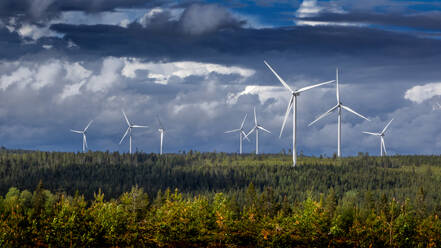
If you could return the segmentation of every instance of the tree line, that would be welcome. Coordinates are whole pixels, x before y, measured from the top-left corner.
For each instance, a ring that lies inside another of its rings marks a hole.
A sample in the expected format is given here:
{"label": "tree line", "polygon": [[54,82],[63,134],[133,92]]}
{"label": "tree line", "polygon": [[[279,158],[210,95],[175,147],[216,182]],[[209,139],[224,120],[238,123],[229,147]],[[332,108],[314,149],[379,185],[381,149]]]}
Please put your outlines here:
{"label": "tree line", "polygon": [[285,198],[279,202],[273,190],[269,187],[258,193],[252,183],[246,188],[242,204],[238,203],[234,197],[228,197],[222,193],[217,193],[210,197],[199,195],[192,197],[186,197],[177,190],[160,191],[152,198],[140,188],[136,187],[116,198],[106,201],[103,193],[99,190],[90,201],[85,200],[84,196],[77,194],[70,196],[60,193],[53,193],[46,189],[39,183],[34,192],[10,188],[5,197],[0,199],[0,246],[5,247],[182,247],[437,247],[441,246],[441,221],[436,213],[427,213],[422,193],[415,202],[390,199],[385,196],[377,200],[367,193],[362,202],[358,202],[353,192],[348,193],[339,201],[332,189],[317,199],[310,194],[302,201],[290,203]]}
{"label": "tree line", "polygon": [[282,201],[285,197],[290,203],[305,200],[309,194],[316,197],[332,188],[340,201],[347,192],[354,192],[360,202],[367,192],[379,199],[384,195],[402,201],[408,199],[414,201],[421,188],[424,192],[427,209],[433,212],[441,208],[441,191],[437,190],[441,182],[441,156],[407,156],[373,157],[362,153],[358,156],[339,159],[300,156],[297,168],[291,167],[290,155],[278,154],[255,155],[251,154],[244,155],[220,153],[202,153],[191,151],[179,154],[167,154],[160,156],[156,154],[137,153],[132,155],[106,152],[73,153],[51,152],[30,152],[1,150],[0,155],[0,194],[5,195],[11,187],[33,191],[40,180],[44,183],[46,189],[52,192],[73,195],[78,191],[87,200],[93,199],[95,193],[101,189],[107,200],[118,197],[135,186],[141,187],[150,195],[154,195],[160,190],[179,188],[185,197],[200,195],[210,197],[219,192],[236,197],[241,203],[246,189],[251,182],[259,193],[266,187],[271,187],[277,197],[277,201]]}
{"label": "tree line", "polygon": [[81,246],[206,247],[284,247],[288,246],[309,247],[337,246],[344,247],[439,247],[441,238],[441,223],[438,217],[441,213],[441,192],[437,189],[441,182],[441,156],[403,156],[375,157],[362,153],[355,157],[344,158],[299,156],[299,166],[292,168],[291,156],[283,154],[245,155],[218,153],[203,153],[191,151],[178,154],[125,154],[105,152],[71,153],[28,151],[14,151],[2,149],[0,153],[0,246]]}

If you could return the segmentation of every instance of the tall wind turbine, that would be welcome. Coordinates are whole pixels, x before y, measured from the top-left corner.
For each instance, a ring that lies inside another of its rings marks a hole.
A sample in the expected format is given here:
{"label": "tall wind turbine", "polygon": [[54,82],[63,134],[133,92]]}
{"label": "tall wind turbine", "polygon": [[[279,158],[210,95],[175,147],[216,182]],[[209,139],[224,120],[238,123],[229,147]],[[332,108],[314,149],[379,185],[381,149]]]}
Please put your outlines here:
{"label": "tall wind turbine", "polygon": [[258,141],[259,133],[259,129],[271,134],[271,132],[265,129],[265,128],[258,124],[257,120],[255,106],[254,109],[254,119],[255,125],[248,133],[245,137],[249,136],[254,130],[256,134],[256,155],[257,155],[259,150],[257,149],[259,148]]}
{"label": "tall wind turbine", "polygon": [[83,142],[82,149],[83,153],[85,152],[86,148],[88,148],[87,144],[87,140],[86,136],[87,130],[93,121],[94,120],[91,120],[84,129],[85,130],[80,131],[76,130],[72,130],[72,129],[69,131],[76,133],[82,134],[83,138]]}
{"label": "tall wind turbine", "polygon": [[[387,129],[393,120],[392,118],[389,122],[381,132],[380,133],[364,132],[363,130],[363,133],[371,135],[378,136],[380,137],[380,152],[381,156],[386,155],[387,155],[387,153],[384,140],[385,133]],[[384,154],[383,152],[384,150]]]}
{"label": "tall wind turbine", "polygon": [[135,128],[148,128],[148,126],[135,125],[129,121],[124,111],[122,111],[123,114],[125,118],[126,122],[128,126],[128,127],[124,135],[120,141],[119,144],[121,144],[125,137],[129,134],[129,153],[132,154],[132,129]]}
{"label": "tall wind turbine", "polygon": [[239,129],[236,129],[224,132],[224,133],[228,133],[239,132],[240,136],[240,154],[242,154],[243,140],[244,138],[248,140],[249,142],[249,140],[246,133],[243,131],[243,127],[246,119],[247,118],[247,114],[246,114],[243,120]]}
{"label": "tall wind turbine", "polygon": [[165,130],[165,129],[162,124],[159,118],[159,116],[157,116],[157,119],[159,127],[158,131],[160,134],[160,155],[162,155],[163,151],[163,141]]}
{"label": "tall wind turbine", "polygon": [[333,80],[301,88],[297,90],[293,89],[290,87],[288,85],[275,71],[266,61],[264,61],[265,65],[269,68],[282,84],[283,86],[291,92],[291,97],[289,102],[287,108],[284,119],[281,129],[280,133],[279,138],[281,137],[287,120],[290,113],[291,108],[292,109],[293,115],[293,141],[292,146],[293,146],[292,150],[293,154],[292,153],[293,159],[293,166],[296,166],[297,157],[296,146],[296,133],[297,125],[296,120],[297,116],[297,98],[300,94],[300,93],[320,86],[335,82],[335,80]]}
{"label": "tall wind turbine", "polygon": [[337,67],[336,72],[336,93],[337,105],[336,105],[320,116],[315,120],[308,125],[309,126],[310,126],[316,122],[329,114],[335,110],[338,109],[338,154],[337,152],[338,157],[341,157],[341,114],[342,108],[360,117],[369,121],[369,119],[360,114],[348,107],[342,104],[340,100],[339,87],[339,70]]}

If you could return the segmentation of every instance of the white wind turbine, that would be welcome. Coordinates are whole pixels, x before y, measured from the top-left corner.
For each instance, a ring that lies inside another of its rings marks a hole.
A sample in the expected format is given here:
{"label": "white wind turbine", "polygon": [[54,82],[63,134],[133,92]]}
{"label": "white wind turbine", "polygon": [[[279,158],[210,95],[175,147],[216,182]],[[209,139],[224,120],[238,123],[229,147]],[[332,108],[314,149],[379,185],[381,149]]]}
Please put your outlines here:
{"label": "white wind turbine", "polygon": [[247,118],[247,114],[246,114],[243,120],[239,129],[236,129],[224,132],[224,133],[228,133],[239,132],[240,134],[240,154],[242,154],[243,140],[244,138],[248,140],[249,142],[249,140],[246,133],[243,131],[243,127],[246,119]]}
{"label": "white wind turbine", "polygon": [[360,114],[348,107],[342,104],[340,100],[339,89],[339,70],[337,67],[336,72],[336,91],[337,105],[336,105],[320,116],[315,120],[308,125],[309,126],[310,126],[316,122],[329,114],[335,110],[338,109],[338,151],[337,156],[341,158],[341,112],[342,108],[360,117],[369,121],[369,119]]}
{"label": "white wind turbine", "polygon": [[124,139],[127,135],[129,132],[129,153],[132,154],[132,128],[148,128],[148,126],[135,125],[129,121],[124,111],[122,111],[123,114],[125,118],[126,122],[128,126],[128,127],[124,135],[120,141],[119,144],[121,144]]}
{"label": "white wind turbine", "polygon": [[160,134],[160,155],[162,155],[163,151],[163,141],[165,130],[165,129],[162,124],[158,116],[157,119],[159,127],[158,131]]}
{"label": "white wind turbine", "polygon": [[259,129],[271,134],[271,132],[267,130],[260,125],[258,124],[257,120],[255,106],[254,109],[254,118],[255,126],[246,134],[245,138],[250,135],[254,130],[256,134],[256,154],[258,154],[259,149],[258,151],[259,146],[258,143],[258,139]]}
{"label": "white wind turbine", "polygon": [[381,132],[380,133],[364,132],[363,130],[363,133],[371,135],[378,136],[380,137],[380,152],[381,156],[386,155],[387,155],[386,147],[385,144],[384,139],[385,133],[387,129],[393,120],[392,118],[389,122]]}
{"label": "white wind turbine", "polygon": [[297,157],[296,146],[296,133],[297,125],[296,121],[297,109],[297,98],[300,94],[300,93],[320,86],[331,83],[335,82],[335,80],[333,80],[301,88],[297,90],[294,90],[290,87],[288,85],[275,71],[265,60],[264,62],[268,68],[269,68],[282,84],[283,86],[291,92],[291,97],[289,102],[287,108],[284,119],[281,129],[280,133],[279,138],[281,137],[287,120],[290,113],[291,108],[293,112],[293,141],[292,145],[293,166],[296,166]]}
{"label": "white wind turbine", "polygon": [[94,120],[91,120],[84,129],[85,130],[80,131],[76,130],[72,130],[72,129],[69,131],[76,133],[82,134],[83,138],[83,144],[82,149],[83,153],[85,152],[86,148],[88,148],[87,144],[87,140],[86,136],[87,130],[93,121]]}

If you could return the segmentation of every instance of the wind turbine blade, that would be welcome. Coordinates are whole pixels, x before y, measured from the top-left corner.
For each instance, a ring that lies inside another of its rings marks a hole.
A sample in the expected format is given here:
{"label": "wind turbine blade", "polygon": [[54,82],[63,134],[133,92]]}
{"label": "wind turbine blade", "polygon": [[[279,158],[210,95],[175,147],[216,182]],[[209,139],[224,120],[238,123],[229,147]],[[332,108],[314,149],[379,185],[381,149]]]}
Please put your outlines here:
{"label": "wind turbine blade", "polygon": [[253,128],[247,133],[245,137],[249,136],[257,127],[256,125],[254,128]]}
{"label": "wind turbine blade", "polygon": [[246,133],[243,131],[241,131],[243,135],[243,137],[249,141],[250,142],[249,138],[248,138]]}
{"label": "wind turbine blade", "polygon": [[225,133],[231,133],[241,131],[241,129],[235,129],[233,130],[223,132]]}
{"label": "wind turbine blade", "polygon": [[285,87],[286,88],[292,92],[294,91],[289,87],[289,86],[275,71],[265,60],[264,62],[266,65],[273,73],[278,79]]}
{"label": "wind turbine blade", "polygon": [[70,129],[71,132],[82,134],[84,132],[75,130]]}
{"label": "wind turbine blade", "polygon": [[130,123],[124,111],[122,111],[123,114],[125,118],[127,125],[130,126]]}
{"label": "wind turbine blade", "polygon": [[337,102],[340,103],[339,88],[339,70],[340,69],[336,68],[336,94]]}
{"label": "wind turbine blade", "polygon": [[88,148],[87,139],[86,135],[84,134],[83,133],[84,144],[85,142],[85,147]]}
{"label": "wind turbine blade", "polygon": [[350,112],[368,121],[370,121],[369,119],[360,114],[348,107],[343,105],[341,105],[341,107]]}
{"label": "wind turbine blade", "polygon": [[247,117],[247,114],[246,114],[241,124],[240,129],[241,131],[243,128],[244,124]]}
{"label": "wind turbine blade", "polygon": [[385,145],[384,139],[385,138],[381,137],[381,141],[385,155],[387,155],[387,151]]}
{"label": "wind turbine blade", "polygon": [[309,126],[313,125],[316,122],[329,114],[336,109],[339,105],[338,103],[337,105],[333,107],[326,112],[319,116],[319,117],[309,124],[307,125]]}
{"label": "wind turbine blade", "polygon": [[87,125],[83,131],[84,132],[88,129],[91,124],[92,124],[93,120],[91,120]]}
{"label": "wind turbine blade", "polygon": [[255,106],[254,108],[254,116],[255,124],[257,127],[257,120]]}
{"label": "wind turbine blade", "polygon": [[302,88],[296,91],[296,93],[298,93],[306,91],[320,86],[335,82],[335,80],[330,80],[332,81],[329,81],[313,85]]}
{"label": "wind turbine blade", "polygon": [[367,132],[363,131],[362,133],[368,134],[371,135],[380,136],[380,134],[378,133]]}
{"label": "wind turbine blade", "polygon": [[293,95],[292,95],[288,105],[286,111],[283,122],[280,133],[279,138],[281,137],[286,123],[288,117],[291,109],[292,109],[293,105],[293,101],[295,96]]}
{"label": "wind turbine blade", "polygon": [[135,125],[130,126],[133,128],[148,128],[149,126]]}
{"label": "wind turbine blade", "polygon": [[273,134],[271,132],[260,126],[256,127],[268,133]]}
{"label": "wind turbine blade", "polygon": [[120,145],[124,139],[127,135],[129,131],[130,127],[128,127],[125,133],[119,143]]}
{"label": "wind turbine blade", "polygon": [[392,118],[382,131],[381,133],[383,134],[387,129],[391,123],[394,119]]}

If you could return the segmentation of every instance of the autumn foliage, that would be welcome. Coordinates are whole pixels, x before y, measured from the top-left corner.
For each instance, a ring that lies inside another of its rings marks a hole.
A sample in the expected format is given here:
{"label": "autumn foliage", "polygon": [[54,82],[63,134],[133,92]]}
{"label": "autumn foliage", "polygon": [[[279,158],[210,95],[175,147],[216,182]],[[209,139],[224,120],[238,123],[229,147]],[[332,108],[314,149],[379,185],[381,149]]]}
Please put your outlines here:
{"label": "autumn foliage", "polygon": [[92,202],[87,202],[82,195],[68,196],[61,194],[54,194],[42,188],[41,183],[33,193],[12,188],[0,202],[0,246],[5,247],[124,247],[128,246],[141,247],[441,247],[441,221],[436,214],[420,214],[414,205],[407,201],[399,202],[393,199],[383,199],[378,202],[366,200],[361,206],[353,201],[349,195],[337,203],[332,190],[318,199],[309,198],[295,204],[274,201],[269,188],[260,193],[256,192],[252,183],[247,189],[245,203],[240,207],[236,200],[219,193],[210,199],[204,196],[197,196],[186,200],[177,190],[160,192],[151,200],[141,188],[133,187],[131,191],[123,194],[117,199],[105,201],[103,193],[97,192]]}

